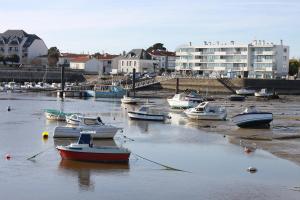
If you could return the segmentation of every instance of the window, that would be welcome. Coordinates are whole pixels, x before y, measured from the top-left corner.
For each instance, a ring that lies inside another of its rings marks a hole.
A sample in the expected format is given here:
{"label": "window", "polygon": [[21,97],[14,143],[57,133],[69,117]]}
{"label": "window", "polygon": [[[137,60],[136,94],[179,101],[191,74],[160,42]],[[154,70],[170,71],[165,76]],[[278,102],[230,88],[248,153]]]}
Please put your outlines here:
{"label": "window", "polygon": [[284,48],[284,53],[287,53],[287,48]]}
{"label": "window", "polygon": [[122,61],[121,64],[121,66],[124,66],[124,61]]}
{"label": "window", "polygon": [[134,66],[136,66],[136,61],[134,61]]}

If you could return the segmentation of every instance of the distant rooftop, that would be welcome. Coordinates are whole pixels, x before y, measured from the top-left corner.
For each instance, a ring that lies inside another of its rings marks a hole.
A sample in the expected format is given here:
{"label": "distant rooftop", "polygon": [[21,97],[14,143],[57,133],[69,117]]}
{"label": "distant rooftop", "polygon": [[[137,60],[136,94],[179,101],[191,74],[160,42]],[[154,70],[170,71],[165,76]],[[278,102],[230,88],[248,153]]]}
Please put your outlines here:
{"label": "distant rooftop", "polygon": [[33,41],[37,39],[40,40],[40,39],[37,35],[33,34],[29,34],[27,33],[23,30],[8,30],[3,33],[0,33],[0,44],[8,44],[17,45],[25,39],[27,39],[26,40],[23,47],[29,47],[33,42]]}

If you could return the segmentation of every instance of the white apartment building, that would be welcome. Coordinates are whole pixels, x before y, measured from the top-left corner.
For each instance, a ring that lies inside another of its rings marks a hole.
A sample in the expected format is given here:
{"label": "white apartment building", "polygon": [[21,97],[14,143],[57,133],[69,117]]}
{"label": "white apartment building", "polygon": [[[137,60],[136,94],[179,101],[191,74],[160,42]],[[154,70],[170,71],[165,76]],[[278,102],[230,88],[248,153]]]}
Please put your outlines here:
{"label": "white apartment building", "polygon": [[136,68],[136,72],[140,73],[151,72],[158,68],[158,62],[157,60],[153,60],[151,55],[143,49],[133,49],[124,56],[122,58],[118,59],[118,71],[122,73],[132,73],[134,68],[135,70]]}
{"label": "white apartment building", "polygon": [[188,73],[199,74],[205,76],[211,76],[220,77],[220,76],[233,77],[268,78],[272,78],[286,76],[288,73],[289,51],[289,46],[283,45],[282,42],[278,45],[260,40],[256,40],[249,44],[239,44],[233,41],[229,43],[223,43],[217,42],[213,43],[209,42],[204,42],[204,44],[195,46],[191,44],[178,47],[176,51],[177,58],[176,59],[176,71],[179,71],[183,73]]}
{"label": "white apartment building", "polygon": [[7,57],[13,55],[18,55],[20,59],[20,63],[29,63],[35,58],[39,56],[46,55],[47,55],[48,51],[48,49],[43,40],[36,35],[34,34],[29,34],[22,30],[8,30],[3,33],[0,33],[0,55]]}

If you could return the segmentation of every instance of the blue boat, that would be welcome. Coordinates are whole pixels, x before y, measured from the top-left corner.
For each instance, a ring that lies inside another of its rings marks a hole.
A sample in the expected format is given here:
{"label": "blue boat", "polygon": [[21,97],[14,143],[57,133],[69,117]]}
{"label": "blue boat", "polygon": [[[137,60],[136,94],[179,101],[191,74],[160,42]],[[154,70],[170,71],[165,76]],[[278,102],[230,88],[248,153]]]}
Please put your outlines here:
{"label": "blue boat", "polygon": [[119,86],[111,85],[98,85],[97,87],[96,85],[94,90],[88,90],[87,89],[86,94],[88,97],[103,98],[121,98],[126,94],[126,90]]}

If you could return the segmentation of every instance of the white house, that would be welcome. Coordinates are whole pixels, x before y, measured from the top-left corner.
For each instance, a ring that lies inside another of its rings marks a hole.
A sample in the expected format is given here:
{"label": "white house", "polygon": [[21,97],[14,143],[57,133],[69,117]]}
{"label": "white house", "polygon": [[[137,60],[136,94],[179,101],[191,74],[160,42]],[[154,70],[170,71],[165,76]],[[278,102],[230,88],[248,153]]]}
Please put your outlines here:
{"label": "white house", "polygon": [[110,74],[112,71],[112,63],[114,58],[118,57],[118,55],[114,55],[106,53],[102,54],[95,55],[95,59],[96,58],[101,62],[102,62],[103,67],[102,74]]}
{"label": "white house", "polygon": [[161,69],[169,70],[171,71],[175,71],[175,65],[176,57],[176,53],[174,52],[159,50],[153,50],[148,53],[153,57],[151,58],[158,61],[158,67]]}
{"label": "white house", "polygon": [[25,63],[23,64],[29,63],[35,58],[39,56],[46,55],[47,55],[48,51],[48,49],[43,40],[36,35],[34,34],[29,34],[22,30],[8,30],[3,33],[0,33],[0,55],[2,55],[6,57],[13,55],[18,55],[20,59],[20,63]]}
{"label": "white house", "polygon": [[157,60],[153,60],[151,55],[143,49],[134,49],[129,52],[123,57],[118,60],[118,68],[119,72],[125,73],[129,73],[133,72],[134,67],[136,70],[136,72],[143,73],[148,72],[152,72],[156,70],[158,66],[158,62]]}
{"label": "white house", "polygon": [[111,59],[113,56],[108,57],[108,56],[102,59],[99,56],[99,59],[94,57],[88,56],[84,56],[80,57],[72,58],[70,61],[70,68],[72,69],[76,69],[85,71],[86,73],[93,74],[103,75],[106,74],[110,74],[111,70]]}
{"label": "white house", "polygon": [[219,76],[226,76],[235,77],[239,76],[243,77],[262,78],[272,78],[284,76],[288,75],[289,50],[289,46],[283,45],[282,42],[278,45],[262,40],[256,40],[249,44],[239,44],[233,41],[226,43],[214,42],[216,43],[206,42],[202,45],[193,45],[191,44],[178,47],[176,51],[177,58],[176,59],[176,70],[185,73],[194,73],[209,77],[212,74],[216,74]]}

